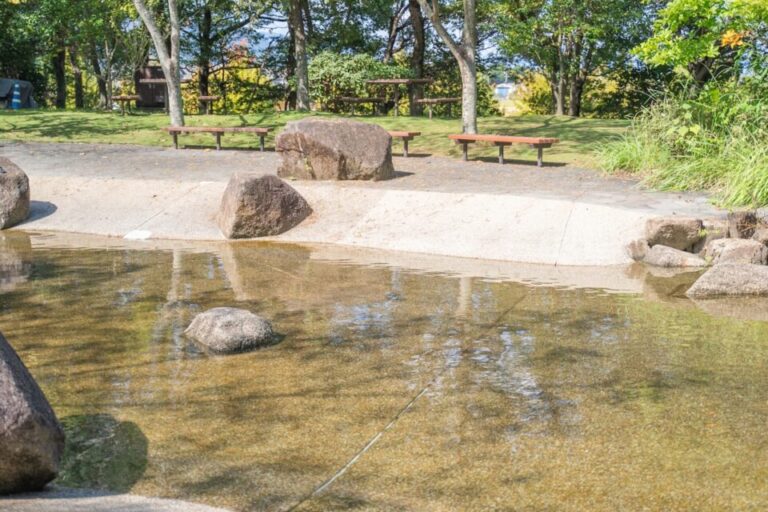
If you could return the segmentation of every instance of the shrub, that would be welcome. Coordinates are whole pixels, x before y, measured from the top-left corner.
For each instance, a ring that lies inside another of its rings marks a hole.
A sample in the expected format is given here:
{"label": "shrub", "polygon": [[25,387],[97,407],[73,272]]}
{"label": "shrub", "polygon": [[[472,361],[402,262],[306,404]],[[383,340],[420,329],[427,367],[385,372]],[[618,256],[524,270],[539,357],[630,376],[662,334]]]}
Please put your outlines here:
{"label": "shrub", "polygon": [[637,116],[629,133],[620,140],[605,145],[599,152],[602,167],[609,172],[626,172],[639,174],[648,185],[664,190],[704,190],[713,193],[716,201],[724,206],[757,206],[768,205],[768,87],[765,82],[768,75],[764,72],[736,80],[710,83],[702,87],[688,84],[678,90],[658,98]]}

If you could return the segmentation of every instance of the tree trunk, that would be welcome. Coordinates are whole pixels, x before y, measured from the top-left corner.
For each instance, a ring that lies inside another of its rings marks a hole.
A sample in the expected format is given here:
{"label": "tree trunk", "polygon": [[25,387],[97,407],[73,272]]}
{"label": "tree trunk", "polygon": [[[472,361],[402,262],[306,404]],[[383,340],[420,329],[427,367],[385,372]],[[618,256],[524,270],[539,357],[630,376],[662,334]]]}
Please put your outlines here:
{"label": "tree trunk", "polygon": [[295,76],[296,88],[296,109],[300,111],[306,111],[310,109],[308,70],[308,65],[306,47],[306,40],[303,15],[302,0],[290,0],[290,9],[289,22],[292,26],[294,37],[295,62],[296,62]]}
{"label": "tree trunk", "polygon": [[[295,33],[291,23],[288,24],[289,36],[289,48],[286,65],[286,76],[289,78],[294,77],[296,73],[296,60],[295,37]],[[284,110],[296,110],[296,92],[295,87],[289,87],[287,92]]]}
{"label": "tree trunk", "polygon": [[68,52],[69,54],[70,64],[72,68],[75,93],[75,109],[82,109],[85,107],[84,102],[84,96],[83,75],[82,70],[78,65],[76,52],[74,47],[70,47]]}
{"label": "tree trunk", "polygon": [[462,124],[463,132],[469,134],[477,134],[477,100],[476,63],[475,58],[477,39],[476,16],[476,0],[463,0],[464,20],[461,43],[457,43],[442,23],[439,14],[439,0],[433,0],[432,5],[426,0],[418,0],[422,10],[431,21],[433,26],[440,37],[449,49],[456,60],[460,70],[462,82]]}
{"label": "tree trunk", "polygon": [[[212,22],[212,13],[209,7],[205,7],[203,14],[203,18],[199,28],[200,30],[200,37],[199,42],[200,50],[198,62],[198,90],[199,96],[206,96],[210,95],[210,67],[213,50],[213,42],[211,38]],[[206,108],[205,102],[199,101],[198,109],[203,112]]]}
{"label": "tree trunk", "polygon": [[[413,31],[413,52],[411,56],[411,68],[414,78],[423,78],[424,72],[425,46],[424,19],[417,0],[409,0],[409,4],[410,20]],[[410,115],[415,116],[422,115],[423,111],[423,106],[415,102],[424,97],[424,85],[420,84],[415,84],[411,87],[409,100],[410,108]]]}
{"label": "tree trunk", "polygon": [[581,103],[585,82],[585,80],[580,77],[576,77],[571,81],[569,104],[569,116],[574,117],[579,117],[581,112]]}
{"label": "tree trunk", "polygon": [[95,48],[90,51],[90,59],[92,68],[96,77],[99,94],[98,108],[107,109],[109,104],[109,97],[106,80],[102,74],[101,66]]}
{"label": "tree trunk", "polygon": [[64,48],[62,48],[57,51],[52,60],[52,64],[54,72],[56,93],[55,104],[56,108],[61,109],[65,109],[66,107],[67,94],[65,69],[66,63],[66,52]]}
{"label": "tree trunk", "polygon": [[154,16],[147,7],[145,0],[132,0],[151,36],[167,83],[167,95],[171,126],[184,126],[183,103],[181,92],[180,53],[180,25],[178,7],[175,0],[167,0],[170,28],[170,52],[166,45],[166,41],[159,29]]}
{"label": "tree trunk", "polygon": [[566,73],[567,67],[566,57],[564,53],[562,37],[558,46],[558,58],[556,78],[556,95],[555,114],[559,116],[565,115],[565,100],[567,92],[567,77]]}

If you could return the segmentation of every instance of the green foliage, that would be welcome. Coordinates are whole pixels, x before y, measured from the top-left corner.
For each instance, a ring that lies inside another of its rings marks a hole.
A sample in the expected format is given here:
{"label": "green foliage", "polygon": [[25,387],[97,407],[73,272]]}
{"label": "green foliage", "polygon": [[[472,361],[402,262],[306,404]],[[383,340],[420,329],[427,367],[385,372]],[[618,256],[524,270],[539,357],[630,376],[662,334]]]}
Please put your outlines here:
{"label": "green foliage", "polygon": [[347,55],[329,52],[322,52],[311,60],[309,67],[310,95],[313,101],[323,110],[336,111],[344,106],[337,105],[334,101],[336,97],[345,96],[369,97],[375,91],[365,81],[380,78],[406,78],[410,76],[410,69],[396,64],[385,64],[366,54]]}
{"label": "green foliage", "polygon": [[649,185],[665,190],[707,190],[713,193],[717,201],[726,206],[768,205],[768,86],[766,82],[768,71],[739,81],[712,82],[702,87],[689,85],[659,98],[636,118],[632,129],[622,140],[605,145],[601,152],[602,167],[609,172],[629,172],[641,175]]}

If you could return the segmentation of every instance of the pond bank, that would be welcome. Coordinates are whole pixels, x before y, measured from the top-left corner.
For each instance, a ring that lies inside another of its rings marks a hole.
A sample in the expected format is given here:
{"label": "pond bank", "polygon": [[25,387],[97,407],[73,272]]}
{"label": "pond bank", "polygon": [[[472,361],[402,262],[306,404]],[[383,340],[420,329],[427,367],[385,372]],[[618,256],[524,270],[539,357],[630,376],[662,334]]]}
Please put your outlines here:
{"label": "pond bank", "polygon": [[[602,177],[593,172],[566,166],[538,168],[528,165],[465,162],[416,154],[410,159],[394,158],[399,177],[386,182],[290,182],[309,202],[315,213],[300,226],[272,240],[297,243],[319,243],[457,257],[558,265],[617,265],[632,262],[624,247],[642,235],[645,221],[651,217],[673,215],[711,216],[720,214],[702,195],[666,194],[641,190],[633,181]],[[30,177],[33,200],[33,216],[18,229],[72,232],[135,239],[214,241],[223,240],[214,220],[226,182],[234,171],[274,174],[279,160],[273,152],[183,150],[111,145],[24,143],[0,143],[0,154],[14,160]]]}

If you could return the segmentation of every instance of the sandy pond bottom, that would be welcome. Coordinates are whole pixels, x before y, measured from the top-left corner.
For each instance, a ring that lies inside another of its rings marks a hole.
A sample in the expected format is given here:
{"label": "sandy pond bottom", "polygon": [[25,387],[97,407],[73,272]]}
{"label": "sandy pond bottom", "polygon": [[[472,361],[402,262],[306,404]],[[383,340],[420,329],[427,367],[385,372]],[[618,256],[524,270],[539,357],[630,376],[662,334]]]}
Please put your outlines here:
{"label": "sandy pond bottom", "polygon": [[[712,316],[695,308],[596,290],[546,287],[313,260],[310,249],[271,245],[235,245],[225,251],[32,248],[36,239],[17,234],[0,247],[0,327],[38,379],[68,433],[67,450],[58,486],[105,489],[186,500],[239,510],[759,510],[768,509],[768,323]],[[271,318],[285,338],[281,344],[261,351],[226,357],[208,357],[181,334],[195,313],[222,304],[244,307]]]}

